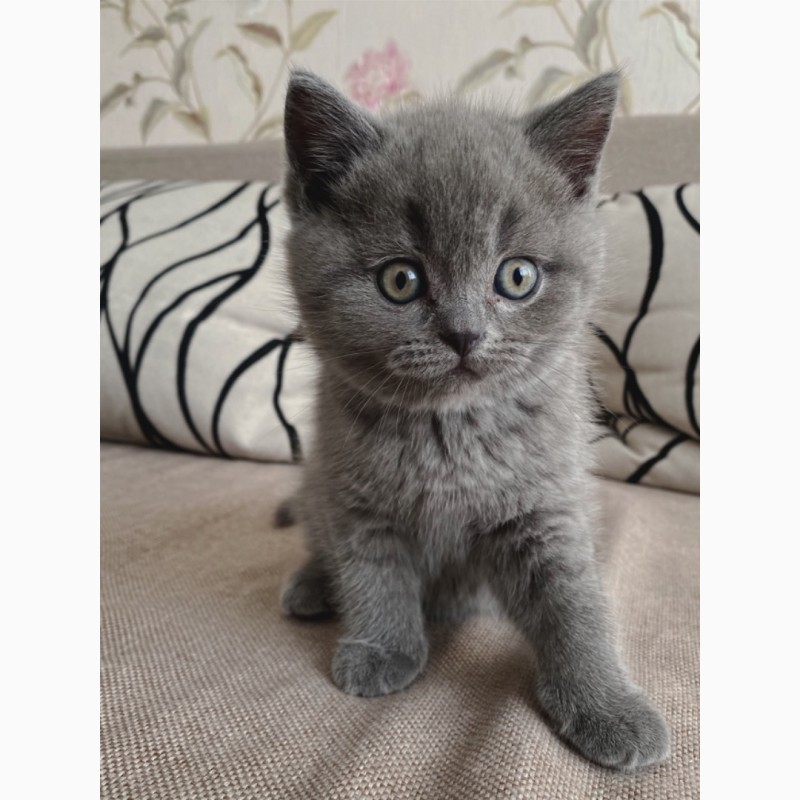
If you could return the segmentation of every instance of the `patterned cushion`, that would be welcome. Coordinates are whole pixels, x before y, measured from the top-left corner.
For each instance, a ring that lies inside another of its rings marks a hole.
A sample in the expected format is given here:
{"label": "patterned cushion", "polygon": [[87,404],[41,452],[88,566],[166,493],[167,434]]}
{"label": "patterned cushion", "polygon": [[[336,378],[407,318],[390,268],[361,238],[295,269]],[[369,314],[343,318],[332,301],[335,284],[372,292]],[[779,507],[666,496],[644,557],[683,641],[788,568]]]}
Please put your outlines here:
{"label": "patterned cushion", "polygon": [[301,439],[307,438],[315,370],[306,348],[291,339],[296,317],[286,285],[282,257],[286,220],[279,202],[279,188],[268,184],[159,182],[104,185],[101,195],[101,434],[108,439],[135,441],[172,449],[266,460],[298,460]]}
{"label": "patterned cushion", "polygon": [[[103,185],[101,198],[101,434],[106,438],[216,455],[276,461],[299,460],[309,439],[316,367],[308,346],[291,338],[298,318],[286,283],[283,247],[287,224],[278,186],[260,183],[135,182]],[[688,491],[698,491],[699,430],[698,231],[699,186],[653,188],[604,200],[599,211],[609,230],[609,301],[596,323],[594,387],[600,410],[596,447],[600,475]]]}
{"label": "patterned cushion", "polygon": [[633,482],[699,493],[699,200],[699,184],[654,187],[615,196],[601,204],[600,213],[608,233],[607,300],[595,326],[596,342],[593,382],[601,406],[600,421],[603,426],[596,439],[599,470],[603,475]]}

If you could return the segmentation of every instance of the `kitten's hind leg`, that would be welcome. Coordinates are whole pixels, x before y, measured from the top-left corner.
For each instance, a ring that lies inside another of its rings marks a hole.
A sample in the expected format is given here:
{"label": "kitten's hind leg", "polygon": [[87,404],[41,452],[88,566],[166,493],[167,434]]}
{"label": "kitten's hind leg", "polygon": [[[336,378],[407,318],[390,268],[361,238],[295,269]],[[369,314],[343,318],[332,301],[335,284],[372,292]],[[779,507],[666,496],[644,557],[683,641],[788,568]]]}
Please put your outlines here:
{"label": "kitten's hind leg", "polygon": [[335,612],[332,600],[332,594],[330,580],[319,556],[313,556],[309,561],[289,578],[283,589],[280,600],[280,606],[285,615],[303,619],[323,619],[332,616]]}

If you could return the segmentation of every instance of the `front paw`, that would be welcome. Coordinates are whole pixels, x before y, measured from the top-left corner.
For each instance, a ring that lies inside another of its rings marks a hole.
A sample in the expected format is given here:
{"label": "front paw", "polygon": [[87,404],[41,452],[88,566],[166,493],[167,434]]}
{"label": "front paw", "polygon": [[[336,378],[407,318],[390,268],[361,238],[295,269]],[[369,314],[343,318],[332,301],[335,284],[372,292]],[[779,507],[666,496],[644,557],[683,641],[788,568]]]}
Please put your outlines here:
{"label": "front paw", "polygon": [[577,709],[565,719],[560,721],[559,733],[588,759],[603,766],[624,771],[633,772],[664,761],[669,755],[670,741],[669,732],[664,718],[640,691],[634,690],[607,701],[594,704],[591,709]]}
{"label": "front paw", "polygon": [[427,647],[422,643],[413,654],[388,649],[363,641],[341,641],[334,657],[332,668],[334,682],[345,693],[366,697],[376,697],[400,691],[412,683],[422,670],[426,659]]}

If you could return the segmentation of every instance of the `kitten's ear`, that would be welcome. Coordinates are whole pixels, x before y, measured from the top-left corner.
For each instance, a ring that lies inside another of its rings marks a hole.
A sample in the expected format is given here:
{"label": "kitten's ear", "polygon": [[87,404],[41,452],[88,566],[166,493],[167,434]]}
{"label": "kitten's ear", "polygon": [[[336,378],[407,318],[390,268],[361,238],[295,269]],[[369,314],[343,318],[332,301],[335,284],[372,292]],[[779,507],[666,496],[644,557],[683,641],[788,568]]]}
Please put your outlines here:
{"label": "kitten's ear", "polygon": [[608,136],[619,93],[620,75],[616,72],[610,72],[589,81],[562,99],[528,114],[522,121],[531,145],[559,167],[569,180],[575,199],[582,199],[592,192],[601,155]]}
{"label": "kitten's ear", "polygon": [[[329,202],[331,198],[331,189],[336,180],[346,172],[356,158],[380,145],[381,135],[375,121],[324,80],[309,72],[293,71],[290,77],[285,106],[284,125],[285,140],[291,175],[290,192],[298,202],[304,195],[314,207]],[[296,181],[300,186],[291,186]]]}

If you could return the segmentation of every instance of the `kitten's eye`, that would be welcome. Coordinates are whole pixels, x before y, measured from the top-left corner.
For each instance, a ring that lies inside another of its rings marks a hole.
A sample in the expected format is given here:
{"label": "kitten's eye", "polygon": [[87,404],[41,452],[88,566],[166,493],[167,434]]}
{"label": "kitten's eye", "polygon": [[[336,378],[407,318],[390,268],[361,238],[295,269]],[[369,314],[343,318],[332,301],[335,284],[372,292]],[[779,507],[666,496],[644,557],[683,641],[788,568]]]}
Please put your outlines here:
{"label": "kitten's eye", "polygon": [[397,261],[388,264],[381,269],[377,276],[378,287],[387,299],[394,303],[401,304],[409,303],[422,295],[425,289],[424,281],[421,272],[415,267],[405,262]]}
{"label": "kitten's eye", "polygon": [[524,258],[511,258],[501,264],[495,276],[494,287],[497,293],[509,299],[516,300],[524,299],[530,295],[539,287],[539,270],[533,262]]}

